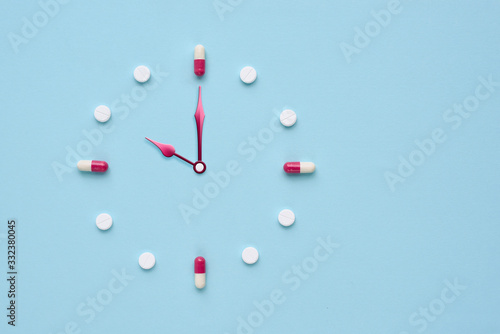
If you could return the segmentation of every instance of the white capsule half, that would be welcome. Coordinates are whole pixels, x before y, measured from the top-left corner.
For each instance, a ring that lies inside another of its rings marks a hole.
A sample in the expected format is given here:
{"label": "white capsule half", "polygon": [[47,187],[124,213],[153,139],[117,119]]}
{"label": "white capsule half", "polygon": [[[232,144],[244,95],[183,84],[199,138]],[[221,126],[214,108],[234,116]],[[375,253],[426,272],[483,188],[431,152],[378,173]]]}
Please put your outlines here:
{"label": "white capsule half", "polygon": [[91,169],[92,161],[90,160],[80,160],[77,164],[77,168],[81,171],[87,172],[91,172],[93,170]]}
{"label": "white capsule half", "polygon": [[315,164],[311,162],[300,162],[300,173],[313,173],[315,170]]}
{"label": "white capsule half", "polygon": [[199,274],[195,274],[195,284],[196,288],[201,289],[202,289],[205,287],[206,283],[206,274],[204,273],[197,273]]}
{"label": "white capsule half", "polygon": [[203,45],[196,45],[196,46],[194,50],[194,59],[205,59],[205,49]]}

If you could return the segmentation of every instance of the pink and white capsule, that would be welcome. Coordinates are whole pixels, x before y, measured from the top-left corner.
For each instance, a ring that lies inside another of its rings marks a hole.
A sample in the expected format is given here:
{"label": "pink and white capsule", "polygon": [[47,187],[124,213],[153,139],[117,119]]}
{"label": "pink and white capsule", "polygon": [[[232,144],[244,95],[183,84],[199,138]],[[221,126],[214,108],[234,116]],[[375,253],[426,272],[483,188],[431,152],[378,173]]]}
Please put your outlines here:
{"label": "pink and white capsule", "polygon": [[196,288],[201,289],[202,289],[206,286],[206,281],[205,259],[203,257],[199,256],[194,261],[195,280],[195,284]]}
{"label": "pink and white capsule", "polygon": [[290,174],[301,173],[299,174],[306,173],[313,173],[315,170],[315,164],[311,162],[288,162],[284,164],[283,168],[285,172]]}
{"label": "pink and white capsule", "polygon": [[194,54],[194,73],[198,76],[203,76],[205,72],[205,49],[203,45],[198,45],[195,47]]}
{"label": "pink and white capsule", "polygon": [[89,172],[106,172],[108,168],[108,163],[104,161],[86,160],[82,160],[77,163],[77,167],[80,171]]}

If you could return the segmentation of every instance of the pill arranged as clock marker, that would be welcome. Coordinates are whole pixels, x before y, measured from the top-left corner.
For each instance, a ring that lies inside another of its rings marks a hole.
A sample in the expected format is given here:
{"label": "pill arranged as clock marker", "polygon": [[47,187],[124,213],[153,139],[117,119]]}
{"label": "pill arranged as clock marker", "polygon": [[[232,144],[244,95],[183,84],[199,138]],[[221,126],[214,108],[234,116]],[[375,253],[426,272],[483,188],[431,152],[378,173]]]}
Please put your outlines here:
{"label": "pill arranged as clock marker", "polygon": [[101,213],[103,214],[99,214],[96,219],[96,226],[101,230],[107,230],[112,227],[113,222],[112,218],[109,214],[105,213]]}
{"label": "pill arranged as clock marker", "polygon": [[134,71],[134,77],[136,81],[140,83],[144,83],[148,81],[150,79],[151,73],[148,67],[142,65],[137,67],[136,67]]}
{"label": "pill arranged as clock marker", "polygon": [[102,123],[106,122],[110,119],[111,115],[111,111],[108,106],[103,105],[99,105],[94,111],[94,116],[96,119],[98,121]]}
{"label": "pill arranged as clock marker", "polygon": [[313,173],[315,170],[315,164],[311,162],[288,162],[284,164],[283,168],[286,173],[293,174],[298,174]]}
{"label": "pill arranged as clock marker", "polygon": [[100,172],[98,173],[106,172],[108,169],[108,163],[104,161],[90,160],[82,160],[77,163],[77,167],[80,171],[87,172]]}
{"label": "pill arranged as clock marker", "polygon": [[286,210],[283,210],[279,213],[278,220],[281,225],[287,227],[292,225],[295,221],[295,214],[290,210],[288,209],[284,209]]}
{"label": "pill arranged as clock marker", "polygon": [[280,120],[281,124],[287,127],[291,127],[292,126],[296,123],[297,119],[297,115],[296,114],[293,110],[287,109],[280,114]]}
{"label": "pill arranged as clock marker", "polygon": [[249,264],[253,264],[256,263],[259,257],[259,254],[256,248],[252,247],[248,247],[244,249],[242,253],[242,259],[245,263]]}
{"label": "pill arranged as clock marker", "polygon": [[249,66],[245,66],[240,72],[240,78],[244,83],[249,84],[253,83],[256,79],[257,78],[257,74],[256,70],[253,67]]}
{"label": "pill arranged as clock marker", "polygon": [[194,54],[194,72],[197,76],[202,77],[205,73],[205,49],[203,45],[198,45],[195,47]]}
{"label": "pill arranged as clock marker", "polygon": [[201,289],[205,288],[206,282],[206,275],[205,260],[203,257],[199,256],[194,261],[195,282],[195,284],[196,288]]}
{"label": "pill arranged as clock marker", "polygon": [[155,257],[152,253],[148,252],[144,252],[146,253],[141,254],[139,258],[139,263],[140,267],[146,270],[153,268],[156,262]]}

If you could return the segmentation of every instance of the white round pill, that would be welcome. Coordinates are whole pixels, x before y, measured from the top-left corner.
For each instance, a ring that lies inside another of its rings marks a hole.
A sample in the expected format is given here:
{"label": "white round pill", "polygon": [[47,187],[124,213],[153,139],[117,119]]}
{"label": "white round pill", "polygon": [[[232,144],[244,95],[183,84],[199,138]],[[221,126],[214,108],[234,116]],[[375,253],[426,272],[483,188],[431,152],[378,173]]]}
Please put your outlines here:
{"label": "white round pill", "polygon": [[144,252],[146,253],[141,254],[139,258],[139,263],[140,267],[146,270],[151,269],[155,264],[155,257],[152,253],[148,252]]}
{"label": "white round pill", "polygon": [[242,253],[242,258],[244,262],[248,264],[252,264],[256,263],[259,257],[259,255],[258,250],[253,247],[248,247],[244,249]]}
{"label": "white round pill", "polygon": [[141,83],[143,83],[149,80],[151,75],[151,73],[148,67],[141,65],[142,66],[138,66],[134,71],[134,76],[135,80]]}
{"label": "white round pill", "polygon": [[107,230],[112,227],[113,222],[112,218],[109,214],[103,213],[101,214],[99,214],[96,219],[96,223],[97,227],[101,230]]}
{"label": "white round pill", "polygon": [[101,105],[97,107],[94,112],[94,116],[98,122],[106,122],[110,119],[111,115],[111,111],[110,110],[107,106]]}
{"label": "white round pill", "polygon": [[287,209],[280,211],[278,218],[279,223],[283,226],[289,226],[293,224],[295,220],[295,216],[293,212],[291,210]]}
{"label": "white round pill", "polygon": [[287,109],[288,110],[284,110],[280,115],[280,120],[281,124],[287,127],[291,127],[292,126],[296,123],[297,119],[296,113],[293,110]]}
{"label": "white round pill", "polygon": [[240,78],[244,83],[249,84],[253,83],[256,79],[257,78],[257,74],[256,70],[253,67],[249,66],[245,66],[240,72]]}

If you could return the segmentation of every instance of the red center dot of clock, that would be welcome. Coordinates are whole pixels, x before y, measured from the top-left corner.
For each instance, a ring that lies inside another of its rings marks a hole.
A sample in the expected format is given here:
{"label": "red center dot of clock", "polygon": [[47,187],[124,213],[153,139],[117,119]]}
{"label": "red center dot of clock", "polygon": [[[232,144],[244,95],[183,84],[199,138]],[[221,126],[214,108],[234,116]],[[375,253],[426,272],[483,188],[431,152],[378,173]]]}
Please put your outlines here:
{"label": "red center dot of clock", "polygon": [[201,174],[206,171],[206,166],[204,162],[200,161],[199,161],[195,163],[193,167],[195,172],[199,174]]}

